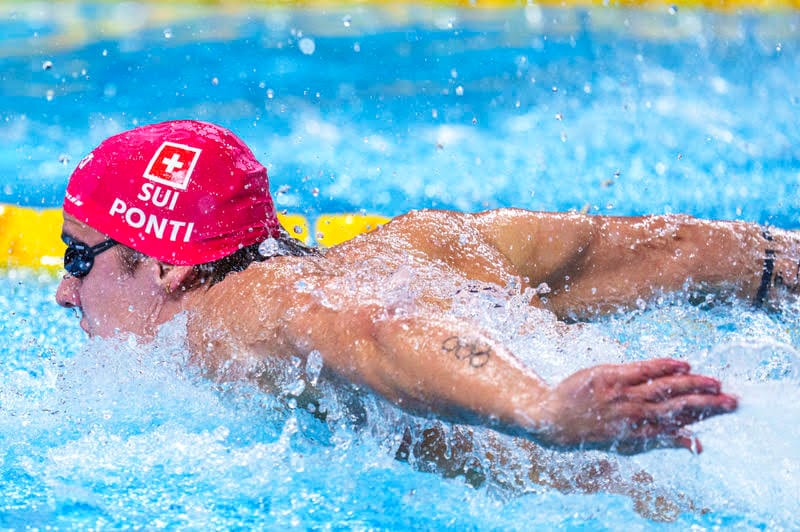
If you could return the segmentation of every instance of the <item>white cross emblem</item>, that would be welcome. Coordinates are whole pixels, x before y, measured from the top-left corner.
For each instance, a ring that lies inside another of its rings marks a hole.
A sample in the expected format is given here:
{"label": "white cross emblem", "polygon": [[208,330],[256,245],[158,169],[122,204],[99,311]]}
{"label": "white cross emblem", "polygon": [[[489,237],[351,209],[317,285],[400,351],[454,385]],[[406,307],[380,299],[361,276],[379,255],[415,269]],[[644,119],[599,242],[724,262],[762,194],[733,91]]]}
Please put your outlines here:
{"label": "white cross emblem", "polygon": [[182,190],[186,190],[193,171],[201,153],[201,149],[182,144],[170,142],[163,142],[150,161],[143,175],[147,179]]}
{"label": "white cross emblem", "polygon": [[175,168],[179,169],[183,168],[184,164],[180,160],[180,155],[174,152],[171,158],[166,158],[162,159],[162,163],[166,166],[166,172],[170,174],[174,173]]}

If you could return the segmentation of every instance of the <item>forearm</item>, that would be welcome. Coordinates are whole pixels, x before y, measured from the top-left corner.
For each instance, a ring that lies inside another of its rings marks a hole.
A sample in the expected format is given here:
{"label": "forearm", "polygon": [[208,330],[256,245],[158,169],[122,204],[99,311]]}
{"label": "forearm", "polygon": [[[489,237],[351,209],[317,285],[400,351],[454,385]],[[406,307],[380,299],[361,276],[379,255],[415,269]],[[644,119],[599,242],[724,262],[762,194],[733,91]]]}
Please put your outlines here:
{"label": "forearm", "polygon": [[684,216],[655,216],[642,218],[593,217],[591,235],[586,249],[574,262],[570,273],[560,279],[550,279],[551,293],[546,296],[547,304],[560,316],[572,311],[601,312],[630,306],[659,294],[686,290],[734,296],[753,303],[774,302],[784,292],[796,292],[798,287],[798,261],[800,257],[800,240],[797,233],[743,222],[708,221]]}
{"label": "forearm", "polygon": [[374,325],[376,345],[379,351],[378,375],[372,380],[380,392],[407,409],[444,418],[454,422],[490,425],[504,432],[523,435],[537,439],[546,438],[546,427],[539,408],[550,389],[548,385],[501,344],[475,328],[473,324],[442,316],[433,319],[414,316],[404,316],[377,320]]}
{"label": "forearm", "polygon": [[540,425],[539,404],[550,388],[534,372],[524,366],[501,344],[467,323],[445,316],[396,315],[381,308],[369,306],[360,306],[347,309],[347,325],[343,324],[341,313],[319,307],[312,311],[313,320],[308,320],[293,342],[302,353],[315,348],[322,354],[326,367],[347,380],[367,387],[407,411],[424,416],[432,415],[452,422],[489,425],[508,433],[538,438],[536,432]]}

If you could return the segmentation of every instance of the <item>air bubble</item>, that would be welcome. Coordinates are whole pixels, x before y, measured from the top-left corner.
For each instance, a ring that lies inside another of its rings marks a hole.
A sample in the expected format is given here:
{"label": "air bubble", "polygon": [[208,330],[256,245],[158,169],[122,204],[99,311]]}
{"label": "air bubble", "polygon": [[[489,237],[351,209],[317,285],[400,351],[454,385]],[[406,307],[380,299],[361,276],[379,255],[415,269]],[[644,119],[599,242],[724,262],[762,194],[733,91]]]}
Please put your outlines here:
{"label": "air bubble", "polygon": [[48,60],[47,60],[42,63],[42,69],[46,71],[51,69],[53,66],[53,65],[52,61]]}
{"label": "air bubble", "polygon": [[349,27],[351,26],[352,18],[350,15],[346,15],[342,18],[342,22],[345,27]]}
{"label": "air bubble", "polygon": [[164,38],[169,39],[171,39],[173,35],[172,29],[170,28],[165,28],[163,32]]}

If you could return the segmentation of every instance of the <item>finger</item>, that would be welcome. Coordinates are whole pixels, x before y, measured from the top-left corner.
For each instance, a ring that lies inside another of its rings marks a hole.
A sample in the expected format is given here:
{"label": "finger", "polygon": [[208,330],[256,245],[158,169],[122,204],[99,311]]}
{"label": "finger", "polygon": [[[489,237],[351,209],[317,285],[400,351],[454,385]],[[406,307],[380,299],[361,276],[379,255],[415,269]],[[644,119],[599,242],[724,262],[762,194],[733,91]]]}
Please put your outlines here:
{"label": "finger", "polygon": [[689,372],[690,366],[687,362],[679,360],[667,358],[649,360],[625,364],[619,366],[619,378],[625,384],[630,385],[634,385],[647,382],[647,381],[669,375],[680,374],[685,374]]}
{"label": "finger", "polygon": [[684,448],[695,454],[701,453],[703,449],[702,444],[691,431],[683,428],[664,433],[663,428],[653,424],[644,424],[643,426],[635,429],[626,437],[617,441],[613,447],[619,454],[633,454],[640,453],[655,449],[672,448]]}
{"label": "finger", "polygon": [[679,375],[671,375],[663,377],[630,387],[626,390],[625,394],[628,399],[655,402],[687,394],[719,394],[722,384],[716,379],[702,375],[690,374],[681,374]]}
{"label": "finger", "polygon": [[682,430],[672,436],[674,447],[687,449],[694,454],[699,454],[703,452],[703,447],[701,442],[691,431]]}
{"label": "finger", "polygon": [[694,423],[710,417],[735,411],[738,406],[738,399],[731,395],[721,393],[716,395],[700,394],[686,395],[666,400],[659,403],[654,403],[644,416],[649,421],[669,426],[678,427]]}

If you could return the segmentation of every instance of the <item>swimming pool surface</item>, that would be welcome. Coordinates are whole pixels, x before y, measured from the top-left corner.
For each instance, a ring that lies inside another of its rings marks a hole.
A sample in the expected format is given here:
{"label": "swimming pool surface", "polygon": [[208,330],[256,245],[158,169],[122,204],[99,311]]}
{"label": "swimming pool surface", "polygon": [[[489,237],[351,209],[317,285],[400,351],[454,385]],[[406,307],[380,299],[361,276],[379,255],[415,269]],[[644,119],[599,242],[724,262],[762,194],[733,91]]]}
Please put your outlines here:
{"label": "swimming pool surface", "polygon": [[[389,215],[424,207],[475,210],[504,206],[610,214],[685,213],[800,228],[800,16],[796,12],[717,14],[683,8],[660,10],[518,8],[506,10],[356,6],[310,10],[281,8],[29,3],[0,6],[0,203],[56,207],[74,164],[106,136],[134,126],[178,117],[215,121],[238,132],[268,168],[278,209],[308,215],[361,210]],[[551,380],[589,363],[668,356],[687,358],[701,371],[719,376],[741,399],[740,412],[696,425],[706,452],[658,451],[630,458],[599,452],[545,453],[545,460],[566,474],[604,462],[621,479],[652,477],[648,492],[676,502],[672,525],[658,525],[637,513],[633,500],[604,484],[598,494],[566,493],[522,479],[510,487],[511,468],[496,468],[478,489],[393,459],[405,424],[434,424],[406,416],[367,394],[360,394],[360,419],[348,418],[342,397],[325,389],[329,421],[322,422],[291,400],[298,387],[314,385],[313,367],[288,368],[281,392],[269,394],[244,384],[208,382],[187,366],[179,320],[165,328],[155,344],[86,341],[74,317],[51,300],[57,281],[51,273],[9,269],[0,273],[0,333],[5,339],[0,354],[0,528],[61,528],[474,529],[725,527],[792,530],[800,527],[800,306],[791,305],[772,315],[735,304],[691,305],[667,299],[581,327],[559,344],[543,330],[520,336],[516,331],[535,312],[518,300],[498,308],[487,295],[461,302],[455,311],[511,339],[516,352]],[[476,442],[488,445],[493,434],[480,428]]]}

